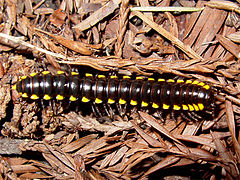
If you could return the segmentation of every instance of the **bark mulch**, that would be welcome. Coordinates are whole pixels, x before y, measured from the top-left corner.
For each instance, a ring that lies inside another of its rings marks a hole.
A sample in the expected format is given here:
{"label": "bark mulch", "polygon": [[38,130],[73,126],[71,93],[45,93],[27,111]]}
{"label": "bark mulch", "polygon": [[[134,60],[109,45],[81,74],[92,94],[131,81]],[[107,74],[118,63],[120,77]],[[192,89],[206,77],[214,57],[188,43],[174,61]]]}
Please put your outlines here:
{"label": "bark mulch", "polygon": [[[239,179],[240,151],[240,115],[240,32],[240,13],[239,0],[232,1],[212,0],[208,1],[178,0],[173,1],[165,0],[150,1],[144,0],[134,1],[124,0],[66,1],[30,0],[1,0],[0,5],[0,129],[0,179],[139,179]],[[114,115],[113,117],[105,116],[100,118],[95,116],[88,105],[79,103],[79,107],[74,107],[68,101],[60,103],[53,100],[49,102],[33,101],[21,99],[19,94],[11,88],[21,76],[36,72],[47,70],[54,74],[59,70],[67,72],[71,69],[78,69],[81,74],[90,72],[96,74],[107,74],[116,73],[120,76],[126,75],[152,77],[198,80],[210,84],[219,97],[216,101],[216,113],[214,119],[205,119],[201,121],[187,121],[179,115],[174,122],[169,115],[162,121],[153,114],[146,111],[133,111],[127,116]]]}

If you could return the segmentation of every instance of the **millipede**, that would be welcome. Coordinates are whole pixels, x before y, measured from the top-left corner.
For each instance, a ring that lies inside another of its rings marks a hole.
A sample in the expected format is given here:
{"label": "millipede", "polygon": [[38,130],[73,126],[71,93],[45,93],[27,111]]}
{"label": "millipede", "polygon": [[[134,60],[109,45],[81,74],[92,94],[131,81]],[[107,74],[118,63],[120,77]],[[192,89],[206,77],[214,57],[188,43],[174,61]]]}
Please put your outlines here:
{"label": "millipede", "polygon": [[180,79],[176,80],[172,79],[160,79],[137,77],[133,79],[129,76],[124,76],[120,78],[115,75],[108,76],[100,75],[93,76],[92,74],[88,73],[81,78],[78,72],[71,72],[68,76],[62,71],[57,71],[57,75],[53,75],[48,71],[44,71],[40,73],[32,73],[28,76],[22,76],[13,87],[23,98],[29,98],[33,100],[43,99],[44,100],[48,100],[55,99],[61,101],[65,99],[72,102],[74,101],[91,102],[95,104],[106,104],[111,105],[115,104],[124,105],[146,109],[153,109],[159,112],[167,111],[178,112],[183,112],[183,114],[188,114],[189,119],[195,119],[199,113],[203,113],[208,110],[211,110],[214,104],[215,96],[215,92],[208,84],[194,80],[184,80]]}

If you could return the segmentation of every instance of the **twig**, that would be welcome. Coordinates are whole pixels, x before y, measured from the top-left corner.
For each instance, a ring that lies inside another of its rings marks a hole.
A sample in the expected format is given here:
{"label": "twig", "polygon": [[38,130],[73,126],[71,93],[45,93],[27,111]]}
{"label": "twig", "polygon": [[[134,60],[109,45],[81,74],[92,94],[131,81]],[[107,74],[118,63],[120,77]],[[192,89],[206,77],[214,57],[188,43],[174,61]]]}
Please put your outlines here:
{"label": "twig", "polygon": [[60,54],[54,53],[50,51],[48,51],[39,47],[33,45],[29,43],[24,41],[24,37],[16,37],[12,36],[2,33],[0,33],[0,37],[13,41],[13,42],[18,44],[23,45],[30,48],[34,50],[36,50],[45,54],[47,54],[53,56],[57,58],[60,58],[65,60],[68,58],[65,56]]}
{"label": "twig", "polygon": [[77,29],[81,31],[87,30],[88,29],[96,24],[103,19],[111,14],[118,8],[121,1],[122,0],[112,0],[114,1],[110,1],[101,8],[96,11],[91,15],[87,18],[75,26],[73,28]]}
{"label": "twig", "polygon": [[124,40],[124,34],[125,34],[128,21],[129,8],[128,9],[129,1],[130,0],[123,0],[120,8],[119,26],[119,29],[117,35],[117,42],[115,48],[115,54],[117,57],[121,57],[122,56],[122,52],[124,50],[122,49],[124,45],[123,38]]}
{"label": "twig", "polygon": [[132,13],[137,16],[141,19],[156,31],[167,39],[169,40],[176,46],[189,56],[190,58],[203,60],[204,59],[193,50],[189,47],[184,44],[184,43],[167,31],[160,25],[159,25],[151,20],[146,16],[140,12],[136,11],[133,11]]}
{"label": "twig", "polygon": [[240,9],[237,3],[235,3],[228,1],[213,1],[205,3],[205,5],[210,7],[213,8],[221,9],[231,11],[235,11],[236,13],[240,13]]}
{"label": "twig", "polygon": [[134,7],[130,8],[131,11],[135,11],[150,12],[193,12],[200,11],[204,10],[204,7],[200,8],[192,7],[156,7],[148,6],[146,7]]}

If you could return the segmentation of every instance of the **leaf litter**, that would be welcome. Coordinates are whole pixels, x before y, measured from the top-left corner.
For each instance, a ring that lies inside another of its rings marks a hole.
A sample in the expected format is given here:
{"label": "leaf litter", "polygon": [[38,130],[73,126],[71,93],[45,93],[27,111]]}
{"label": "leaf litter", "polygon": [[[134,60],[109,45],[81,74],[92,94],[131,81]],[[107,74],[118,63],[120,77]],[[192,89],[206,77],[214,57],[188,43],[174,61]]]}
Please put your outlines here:
{"label": "leaf litter", "polygon": [[[214,178],[239,179],[239,169],[240,147],[239,143],[240,107],[240,79],[239,22],[240,14],[239,1],[190,1],[178,0],[148,1],[144,0],[138,1],[119,0],[105,1],[90,1],[86,3],[78,1],[28,1],[9,0],[1,1],[0,28],[0,104],[1,135],[0,142],[1,149],[0,174],[1,179],[132,179],[179,178],[183,179],[202,178]],[[83,71],[88,70],[107,73],[116,72],[120,74],[145,76],[171,74],[175,76],[207,82],[214,87],[219,94],[217,105],[220,110],[213,121],[193,122],[186,121],[179,117],[175,122],[168,117],[162,122],[146,112],[134,111],[127,117],[116,116],[100,120],[85,110],[75,111],[62,109],[63,104],[52,102],[48,104],[24,101],[19,101],[19,95],[11,89],[11,84],[15,84],[19,76],[26,75],[34,71],[39,72],[47,70],[54,74],[59,69],[66,71],[69,66],[78,68]]]}

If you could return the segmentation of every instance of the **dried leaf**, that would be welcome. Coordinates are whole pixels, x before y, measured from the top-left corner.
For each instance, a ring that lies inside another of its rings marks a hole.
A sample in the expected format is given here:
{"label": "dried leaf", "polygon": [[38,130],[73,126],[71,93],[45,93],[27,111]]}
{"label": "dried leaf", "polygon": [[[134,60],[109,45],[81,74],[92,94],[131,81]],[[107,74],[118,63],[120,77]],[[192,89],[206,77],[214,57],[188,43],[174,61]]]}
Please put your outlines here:
{"label": "dried leaf", "polygon": [[50,154],[47,154],[43,153],[43,157],[49,162],[54,169],[60,168],[62,171],[70,175],[74,174],[74,173],[73,169],[71,169],[67,166],[64,164],[54,156]]}
{"label": "dried leaf", "polygon": [[228,35],[227,38],[228,38],[234,42],[239,43],[240,43],[240,31],[238,31],[234,33]]}
{"label": "dried leaf", "polygon": [[213,8],[223,9],[226,10],[235,11],[239,13],[240,13],[240,9],[238,5],[236,3],[228,1],[213,1],[205,3],[205,5]]}
{"label": "dried leaf", "polygon": [[4,85],[0,84],[0,105],[1,103],[0,112],[0,119],[5,118],[6,116],[7,111],[6,110],[8,104],[11,99],[10,90],[10,85],[6,85],[6,84]]}
{"label": "dried leaf", "polygon": [[106,141],[106,137],[102,137],[102,138],[95,140],[94,140],[89,144],[84,147],[76,152],[75,154],[74,152],[75,155],[79,154],[81,155],[85,155],[95,151],[105,146],[106,145],[107,145]]}
{"label": "dried leaf", "polygon": [[52,37],[59,43],[68,48],[83,55],[91,55],[92,53],[92,51],[83,43],[82,42],[69,40],[63,37],[54,35],[49,35]]}
{"label": "dried leaf", "polygon": [[223,46],[229,51],[237,58],[239,59],[240,57],[240,53],[239,46],[234,43],[228,39],[220,35],[215,36],[217,37],[217,39],[221,44]]}
{"label": "dried leaf", "polygon": [[230,131],[233,142],[233,143],[235,150],[235,151],[238,161],[240,161],[240,145],[236,137],[235,121],[233,111],[232,103],[230,101],[226,101],[225,103],[226,109],[226,113],[227,119],[229,130]]}
{"label": "dried leaf", "polygon": [[88,143],[94,139],[98,138],[97,137],[97,135],[95,134],[91,134],[87,136],[85,136],[83,137],[74,141],[62,148],[62,151],[67,152],[71,152],[76,150],[80,148]]}
{"label": "dried leaf", "polygon": [[231,153],[225,148],[227,147],[224,147],[223,143],[218,137],[216,132],[212,132],[211,134],[214,140],[214,142],[215,144],[220,157],[221,157],[221,161],[226,164],[224,167],[225,169],[226,167],[226,170],[230,172],[230,173],[233,177],[237,177],[238,175],[239,174],[234,161],[232,159]]}
{"label": "dried leaf", "polygon": [[178,143],[184,146],[181,142],[174,137],[170,132],[158,123],[156,119],[146,113],[142,112],[139,112],[140,116],[148,123],[157,130],[169,138]]}
{"label": "dried leaf", "polygon": [[74,28],[79,30],[82,31],[86,30],[93,26],[104,18],[108,16],[114,12],[114,10],[118,8],[120,1],[121,0],[111,0],[105,5],[101,8],[96,11],[90,16],[86,19],[77,25],[72,28]]}
{"label": "dried leaf", "polygon": [[180,158],[172,155],[173,156],[168,156],[161,161],[156,165],[150,168],[144,175],[145,176],[146,176],[158,170],[171,165],[175,163],[180,160]]}
{"label": "dried leaf", "polygon": [[32,165],[14,165],[16,166],[12,165],[11,167],[14,172],[18,174],[25,173],[35,172],[39,172],[40,170],[40,169]]}
{"label": "dried leaf", "polygon": [[20,175],[20,179],[50,179],[54,177],[55,176],[41,175],[43,174],[31,173],[25,173]]}
{"label": "dried leaf", "polygon": [[114,151],[114,152],[106,156],[102,162],[100,166],[100,169],[102,169],[109,165],[109,163],[110,163],[117,152],[118,151]]}
{"label": "dried leaf", "polygon": [[212,140],[212,139],[204,137],[197,136],[183,135],[175,135],[176,138],[182,140],[190,142],[194,142],[200,144],[208,146],[212,148],[216,149],[216,147]]}
{"label": "dried leaf", "polygon": [[67,166],[72,169],[74,169],[74,166],[67,155],[68,154],[63,154],[65,153],[61,152],[61,150],[55,150],[54,147],[49,146],[51,145],[45,144],[49,150],[55,157],[56,158],[60,160],[61,162],[62,163],[63,163]]}
{"label": "dried leaf", "polygon": [[178,39],[163,28],[157,24],[146,17],[146,16],[139,12],[136,11],[132,12],[132,13],[140,18],[155,30],[160,34],[166,38],[170,41],[172,42],[172,44],[176,46],[180,49],[190,57],[194,59],[198,59],[202,60],[202,57],[201,57],[189,47],[184,45],[185,44]]}
{"label": "dried leaf", "polygon": [[148,144],[154,147],[165,147],[166,149],[166,145],[150,136],[146,133],[138,126],[133,122],[135,121],[131,121],[132,124],[135,129]]}
{"label": "dried leaf", "polygon": [[54,11],[50,17],[50,22],[57,27],[61,27],[65,22],[65,19],[67,15],[66,14],[62,9],[56,9],[58,10]]}
{"label": "dried leaf", "polygon": [[109,164],[111,166],[112,166],[116,163],[122,158],[123,158],[123,157],[127,151],[128,149],[128,147],[124,146],[120,148],[113,157]]}

